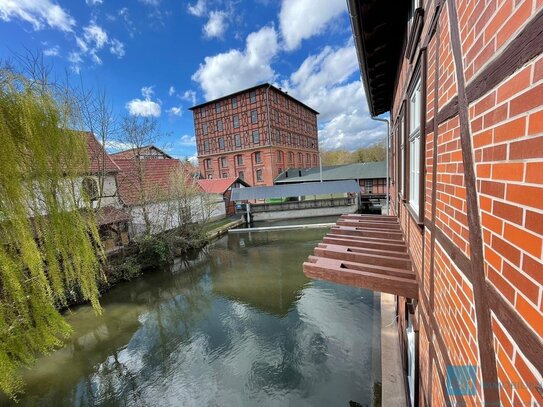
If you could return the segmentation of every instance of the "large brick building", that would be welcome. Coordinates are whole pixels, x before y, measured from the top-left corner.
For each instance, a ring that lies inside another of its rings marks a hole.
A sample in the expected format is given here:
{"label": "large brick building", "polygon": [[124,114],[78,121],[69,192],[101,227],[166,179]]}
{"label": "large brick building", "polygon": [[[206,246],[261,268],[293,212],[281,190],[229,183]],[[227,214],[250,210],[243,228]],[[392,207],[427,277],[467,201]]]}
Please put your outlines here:
{"label": "large brick building", "polygon": [[192,107],[200,173],[203,178],[219,178],[238,177],[253,185],[273,185],[273,179],[287,167],[310,167],[318,165],[318,151],[317,112],[276,87],[266,83],[247,89]]}
{"label": "large brick building", "polygon": [[[407,393],[412,405],[543,405],[543,2],[539,0],[413,0],[409,2],[348,0],[353,30],[370,112],[376,116],[390,111],[390,217],[352,217],[342,219],[304,267],[306,274],[396,294],[399,335],[408,387]],[[380,256],[368,258],[369,251]]]}

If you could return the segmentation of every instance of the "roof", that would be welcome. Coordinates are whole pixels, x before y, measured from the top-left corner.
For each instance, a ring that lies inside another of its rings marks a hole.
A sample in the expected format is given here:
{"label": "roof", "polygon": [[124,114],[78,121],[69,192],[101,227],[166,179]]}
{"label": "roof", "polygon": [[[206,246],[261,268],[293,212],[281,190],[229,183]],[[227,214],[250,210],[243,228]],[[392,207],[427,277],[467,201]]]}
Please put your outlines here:
{"label": "roof", "polygon": [[369,109],[372,115],[376,116],[391,110],[393,95],[406,29],[409,2],[388,0],[347,0],[355,44]]}
{"label": "roof", "polygon": [[269,87],[273,89],[292,100],[302,105],[314,113],[319,115],[319,112],[297,99],[285,92],[269,83],[264,83],[258,85],[235,92],[209,101],[207,101],[198,105],[193,106],[188,109],[191,111],[202,107],[208,105],[227,99],[237,95],[261,88],[265,87]]}
{"label": "roof", "polygon": [[[129,206],[139,204],[145,198],[146,201],[154,201],[162,199],[169,192],[172,173],[183,168],[182,163],[176,159],[164,159],[156,160],[116,159],[115,161],[121,170],[117,177],[118,188],[120,197],[125,205]],[[140,173],[143,177],[142,183],[138,181]],[[139,169],[139,165],[141,165],[141,172]]]}
{"label": "roof", "polygon": [[[386,178],[386,161],[376,162],[357,163],[342,165],[322,167],[322,177],[323,181],[328,181],[345,180]],[[279,175],[274,182],[278,184],[309,182],[316,182],[320,181],[320,167],[314,167],[312,168],[288,169]]]}
{"label": "roof", "polygon": [[95,137],[93,133],[89,132],[82,132],[80,133],[86,137],[87,145],[87,150],[89,158],[90,167],[89,169],[91,173],[98,173],[104,171],[110,173],[117,173],[120,169],[111,158],[105,151],[103,147],[98,141]]}
{"label": "roof", "polygon": [[288,185],[281,185],[241,188],[236,188],[232,190],[232,201],[241,201],[257,199],[282,198],[302,196],[327,194],[342,193],[356,193],[360,192],[360,187],[355,181],[351,180],[342,181],[316,182]]}
{"label": "roof", "polygon": [[138,148],[134,148],[110,154],[114,159],[129,159],[134,158],[138,155],[144,154],[147,151],[151,150],[155,150],[161,155],[165,158],[173,159],[173,157],[166,153],[164,151],[153,145],[149,145]]}
{"label": "roof", "polygon": [[212,194],[224,194],[233,184],[237,182],[242,184],[246,187],[250,186],[246,182],[237,177],[227,177],[229,178],[209,179],[203,179],[197,180],[198,185],[201,187],[204,192]]}
{"label": "roof", "polygon": [[96,215],[95,213],[96,220],[99,226],[104,225],[121,222],[127,222],[129,219],[129,215],[124,209],[111,206],[106,206],[97,210]]}

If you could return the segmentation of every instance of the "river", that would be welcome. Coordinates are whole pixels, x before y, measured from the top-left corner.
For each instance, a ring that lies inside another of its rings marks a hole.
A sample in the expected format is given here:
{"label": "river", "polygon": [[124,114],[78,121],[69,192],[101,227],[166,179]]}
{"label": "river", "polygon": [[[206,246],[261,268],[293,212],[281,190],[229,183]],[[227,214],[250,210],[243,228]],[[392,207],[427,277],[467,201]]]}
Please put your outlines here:
{"label": "river", "polygon": [[192,260],[178,260],[172,269],[149,273],[135,280],[117,286],[102,297],[103,315],[97,317],[89,306],[76,307],[65,316],[75,330],[66,347],[39,359],[35,366],[24,374],[26,390],[18,405],[75,406],[344,406],[372,405],[374,382],[380,382],[379,321],[378,293],[309,279],[303,275],[302,264],[328,229],[296,230],[229,234],[209,246]]}

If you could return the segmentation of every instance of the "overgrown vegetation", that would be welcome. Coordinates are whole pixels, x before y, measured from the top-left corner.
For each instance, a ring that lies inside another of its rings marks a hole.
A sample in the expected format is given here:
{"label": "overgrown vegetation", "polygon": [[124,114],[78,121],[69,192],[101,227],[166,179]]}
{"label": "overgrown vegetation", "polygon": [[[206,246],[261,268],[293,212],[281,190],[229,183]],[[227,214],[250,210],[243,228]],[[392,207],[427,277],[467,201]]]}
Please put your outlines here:
{"label": "overgrown vegetation", "polygon": [[18,372],[20,367],[30,365],[38,354],[48,352],[62,344],[62,340],[70,333],[70,328],[56,309],[66,303],[70,292],[79,291],[84,299],[90,301],[96,312],[100,312],[97,281],[100,273],[103,256],[97,229],[87,201],[75,197],[76,179],[86,171],[87,156],[84,139],[69,131],[75,113],[69,98],[42,82],[28,79],[9,68],[0,68],[0,144],[3,150],[0,165],[0,389],[13,398],[22,390],[22,382]]}
{"label": "overgrown vegetation", "polygon": [[371,146],[363,148],[360,148],[354,151],[340,150],[321,151],[322,165],[328,166],[331,165],[336,165],[356,163],[385,161],[386,157],[386,147],[384,142],[380,142]]}

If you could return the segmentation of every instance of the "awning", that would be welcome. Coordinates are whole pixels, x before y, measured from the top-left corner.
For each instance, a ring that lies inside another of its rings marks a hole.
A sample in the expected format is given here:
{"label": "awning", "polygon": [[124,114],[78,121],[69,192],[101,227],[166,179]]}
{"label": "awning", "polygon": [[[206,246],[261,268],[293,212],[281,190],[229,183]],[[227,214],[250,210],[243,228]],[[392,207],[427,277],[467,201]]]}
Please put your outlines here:
{"label": "awning", "polygon": [[360,187],[355,180],[342,180],[344,181],[316,182],[295,184],[293,185],[281,185],[241,188],[232,189],[232,201],[242,201],[259,199],[280,198],[303,196],[342,193],[360,193]]}
{"label": "awning", "polygon": [[343,215],[314,251],[314,256],[310,256],[307,262],[303,264],[304,273],[309,277],[393,294],[411,298],[418,298],[418,285],[397,218],[393,216],[375,215]]}

